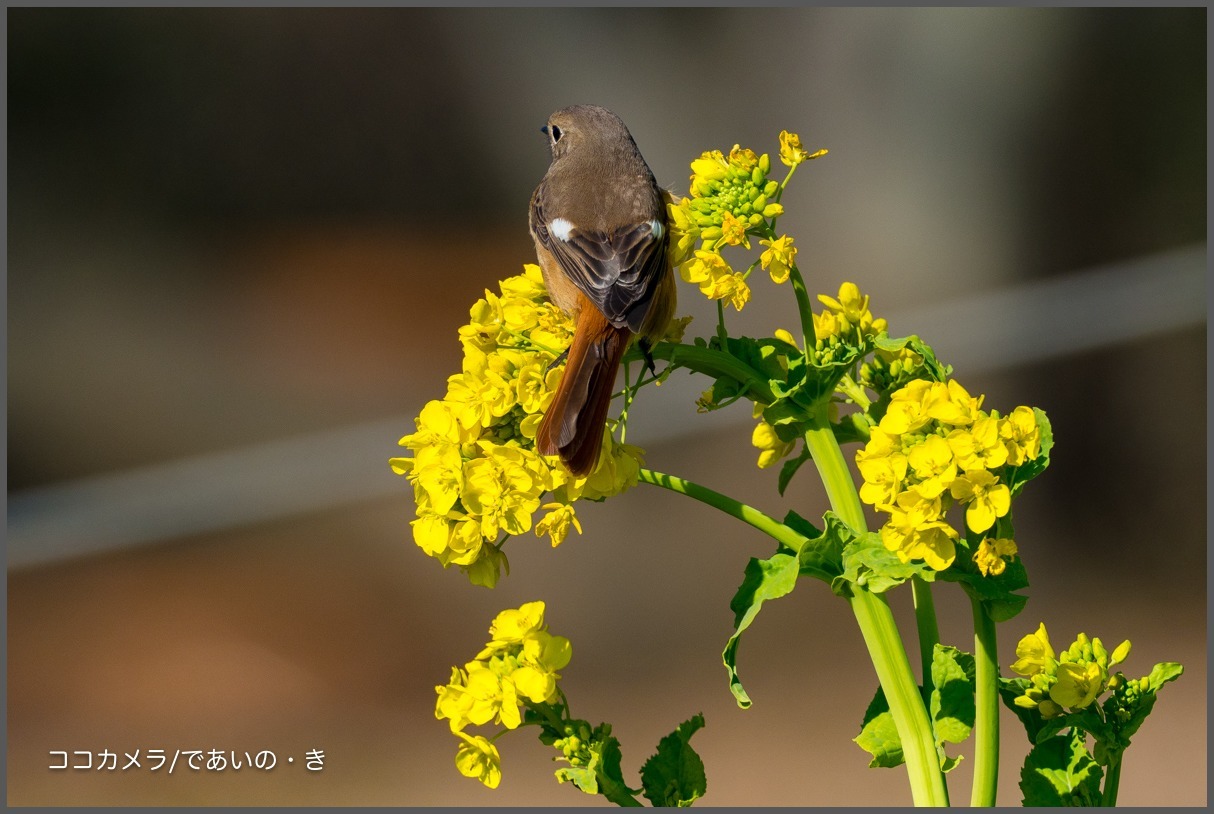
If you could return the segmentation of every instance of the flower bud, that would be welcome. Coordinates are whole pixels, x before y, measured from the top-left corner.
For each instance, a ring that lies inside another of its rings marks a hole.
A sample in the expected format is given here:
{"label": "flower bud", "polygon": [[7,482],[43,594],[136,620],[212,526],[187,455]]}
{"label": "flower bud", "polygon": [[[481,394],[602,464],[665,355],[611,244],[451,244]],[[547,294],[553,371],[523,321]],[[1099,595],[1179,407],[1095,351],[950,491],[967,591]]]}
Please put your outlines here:
{"label": "flower bud", "polygon": [[768,218],[777,217],[783,214],[784,210],[780,203],[770,203],[765,206],[762,213],[764,218]]}
{"label": "flower bud", "polygon": [[1129,640],[1125,640],[1119,645],[1115,649],[1110,657],[1109,666],[1112,666],[1124,661],[1129,655],[1131,648],[1131,644]]}
{"label": "flower bud", "polygon": [[[763,176],[766,176],[770,171],[771,165],[770,154],[764,153],[759,158],[758,168],[762,171]],[[756,179],[756,183],[761,183],[761,180]]]}
{"label": "flower bud", "polygon": [[775,195],[779,188],[779,183],[773,180],[767,182],[763,189],[764,194],[768,197]]}

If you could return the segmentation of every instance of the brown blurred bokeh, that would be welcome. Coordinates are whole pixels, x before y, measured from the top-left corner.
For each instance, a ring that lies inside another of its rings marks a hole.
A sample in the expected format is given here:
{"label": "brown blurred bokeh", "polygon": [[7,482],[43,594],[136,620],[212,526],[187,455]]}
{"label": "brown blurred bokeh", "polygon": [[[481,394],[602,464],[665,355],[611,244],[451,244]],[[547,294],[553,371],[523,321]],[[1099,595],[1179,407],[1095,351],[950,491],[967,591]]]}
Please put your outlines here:
{"label": "brown blurred bokeh", "polygon": [[[698,711],[708,720],[694,742],[708,765],[708,805],[890,805],[910,802],[902,771],[870,770],[852,739],[876,683],[848,607],[815,582],[766,607],[742,642],[741,671],[755,706],[742,712],[729,694],[719,654],[733,626],[729,603],[748,557],[772,553],[760,534],[646,486],[580,512],[586,532],[553,551],[535,540],[511,543],[512,573],[491,593],[438,566],[410,542],[411,496],[385,465],[417,412],[460,364],[455,330],[480,292],[532,259],[525,204],[549,160],[537,129],[555,107],[587,100],[622,114],[661,182],[684,192],[689,159],[736,142],[771,152],[783,127],[832,153],[799,173],[782,223],[796,238],[814,291],[855,279],[884,313],[1205,242],[1206,9],[150,10],[9,10],[8,492],[10,507],[39,490],[113,472],[400,417],[366,467],[382,486],[337,505],[72,557],[8,570],[8,804],[13,805],[595,805],[598,801],[552,781],[551,751],[518,732],[503,739],[504,783],[493,793],[454,771],[454,741],[433,715],[434,686],[477,651],[495,612],[537,598],[548,602],[550,628],[575,644],[563,685],[579,717],[613,721],[630,778],[671,728]],[[1124,805],[1206,805],[1206,448],[1193,429],[1206,407],[1205,322],[1011,368],[996,359],[958,377],[997,409],[1032,403],[1049,412],[1057,441],[1051,468],[1017,505],[1021,549],[1033,583],[1026,613],[1000,628],[1002,663],[1010,663],[1016,639],[1043,621],[1064,645],[1077,631],[1135,643],[1128,672],[1181,660],[1187,673],[1166,689],[1128,754],[1119,798]],[[827,507],[808,470],[779,501],[774,471],[755,470],[748,412],[696,436],[694,407],[659,389],[643,393],[630,434],[656,469],[688,475],[773,513],[820,514]],[[50,771],[50,750],[141,750],[275,751],[279,767],[258,772]],[[792,323],[784,292],[760,284],[738,327],[753,334]],[[1014,805],[1025,737],[1005,714],[999,803]],[[945,640],[968,647],[969,607],[945,585],[937,593]],[[645,411],[685,414],[690,434],[664,435]],[[949,777],[955,799],[968,800],[969,761]],[[308,749],[325,751],[323,772],[301,766]],[[707,314],[688,287],[681,311]],[[933,341],[929,324],[894,326]],[[909,597],[892,598],[905,621]]]}

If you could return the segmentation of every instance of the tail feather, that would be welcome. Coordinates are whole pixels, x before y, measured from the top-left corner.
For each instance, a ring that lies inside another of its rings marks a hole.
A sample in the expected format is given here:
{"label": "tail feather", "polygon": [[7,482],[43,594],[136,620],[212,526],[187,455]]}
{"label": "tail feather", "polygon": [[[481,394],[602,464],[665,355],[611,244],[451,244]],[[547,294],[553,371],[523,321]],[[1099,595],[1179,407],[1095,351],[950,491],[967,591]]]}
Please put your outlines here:
{"label": "tail feather", "polygon": [[536,448],[543,455],[559,455],[571,473],[577,476],[588,475],[597,464],[617,371],[631,335],[628,327],[615,327],[594,307],[583,307],[581,311],[563,376],[552,401],[537,431]]}

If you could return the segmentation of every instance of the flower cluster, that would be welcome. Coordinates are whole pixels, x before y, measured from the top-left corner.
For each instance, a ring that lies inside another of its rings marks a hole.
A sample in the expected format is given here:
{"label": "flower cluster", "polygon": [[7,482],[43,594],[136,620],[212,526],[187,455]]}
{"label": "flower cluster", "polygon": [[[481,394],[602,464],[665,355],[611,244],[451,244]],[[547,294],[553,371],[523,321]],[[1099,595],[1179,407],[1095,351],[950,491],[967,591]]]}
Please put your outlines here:
{"label": "flower cluster", "polygon": [[448,719],[452,731],[461,741],[455,762],[462,775],[477,778],[491,789],[500,783],[500,755],[491,741],[482,736],[467,735],[463,730],[469,725],[500,724],[508,730],[517,728],[522,722],[521,707],[557,700],[559,673],[571,660],[571,644],[566,638],[549,634],[544,623],[545,603],[537,601],[524,604],[516,610],[505,610],[497,616],[490,627],[491,640],[479,654],[462,668],[453,668],[450,683],[437,687],[436,719]]}
{"label": "flower cluster", "polygon": [[821,312],[813,314],[814,328],[816,340],[814,355],[819,364],[828,363],[850,352],[850,348],[861,348],[888,328],[885,318],[874,318],[869,308],[869,295],[863,295],[854,283],[844,281],[839,288],[838,296],[818,295],[818,299],[826,308]]}
{"label": "flower cluster", "polygon": [[[943,570],[953,563],[958,532],[944,518],[953,502],[965,505],[965,526],[976,535],[986,534],[1010,509],[1011,491],[1002,477],[1008,466],[1014,467],[1040,456],[1041,440],[1036,415],[1030,407],[1018,407],[1005,417],[979,410],[983,397],[974,398],[954,379],[946,383],[917,379],[894,392],[884,416],[872,430],[867,445],[856,454],[856,462],[864,482],[859,492],[862,500],[890,516],[881,530],[883,544],[904,562],[922,558],[932,569]],[[984,575],[1001,573],[1017,548],[1012,540],[986,538],[975,553],[975,561]]]}
{"label": "flower cluster", "polygon": [[[417,512],[412,524],[415,543],[445,566],[460,565],[475,584],[494,585],[506,560],[497,542],[502,535],[519,535],[532,529],[558,546],[572,529],[582,530],[572,504],[579,498],[600,499],[620,493],[634,485],[643,459],[640,448],[616,442],[607,427],[598,468],[585,478],[573,478],[555,456],[540,456],[534,448],[536,430],[562,376],[563,366],[552,366],[572,339],[573,321],[549,300],[539,266],[528,264],[523,274],[501,281],[500,295],[489,291],[471,307],[469,323],[458,330],[464,353],[461,372],[449,377],[445,398],[428,402],[416,419],[416,432],[399,439],[413,456],[390,459],[394,472],[407,476],[413,486]],[[533,514],[542,509],[546,514],[533,526]]]}
{"label": "flower cluster", "polygon": [[1081,632],[1068,649],[1055,656],[1043,622],[1036,632],[1022,638],[1016,648],[1017,661],[1011,665],[1011,670],[1029,679],[1029,686],[1013,701],[1017,706],[1028,709],[1036,708],[1046,720],[1063,714],[1065,709],[1073,711],[1089,707],[1103,691],[1133,684],[1128,692],[1146,691],[1149,686],[1147,678],[1127,682],[1121,674],[1110,676],[1109,669],[1127,658],[1131,647],[1129,640],[1124,641],[1109,654],[1099,638],[1089,638]]}
{"label": "flower cluster", "polygon": [[[671,233],[671,256],[685,282],[698,285],[704,296],[731,304],[738,311],[750,300],[749,275],[757,264],[767,270],[776,284],[786,282],[794,265],[797,250],[791,237],[775,235],[774,222],[784,211],[778,200],[791,174],[782,182],[768,179],[772,161],[768,154],[756,155],[752,150],[735,145],[727,156],[718,150],[705,152],[691,163],[690,197],[668,204]],[[751,250],[751,236],[757,236],[764,249],[758,261],[743,273],[735,272],[720,253],[725,246],[739,246]],[[792,169],[806,160],[826,154],[825,149],[809,154],[801,146],[799,136],[781,132],[781,160]]]}

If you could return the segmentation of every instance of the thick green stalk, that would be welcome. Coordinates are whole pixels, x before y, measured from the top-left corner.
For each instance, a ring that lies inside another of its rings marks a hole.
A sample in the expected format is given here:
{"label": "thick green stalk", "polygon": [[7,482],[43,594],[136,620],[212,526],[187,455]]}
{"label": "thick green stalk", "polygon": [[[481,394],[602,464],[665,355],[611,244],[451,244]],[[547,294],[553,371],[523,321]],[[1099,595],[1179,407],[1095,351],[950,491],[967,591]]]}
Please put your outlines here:
{"label": "thick green stalk", "polygon": [[[876,595],[858,587],[853,589],[850,603],[860,628],[901,740],[914,804],[918,806],[948,806],[948,796],[928,715],[890,608],[884,596]],[[822,409],[805,435],[806,444],[819,471],[834,511],[858,532],[866,532],[866,522],[853,479]]]}
{"label": "thick green stalk", "polygon": [[696,483],[674,476],[642,468],[639,473],[638,480],[682,494],[712,506],[752,526],[778,541],[797,549],[804,542],[804,536],[756,509],[748,505]]}
{"label": "thick green stalk", "polygon": [[995,622],[978,599],[972,598],[972,603],[975,633],[975,761],[971,805],[975,807],[993,807],[996,803],[998,776],[999,736],[998,660]]}
{"label": "thick green stalk", "polygon": [[1124,757],[1124,751],[1109,765],[1106,775],[1101,803],[1101,807],[1115,807],[1117,800],[1120,776]]}
{"label": "thick green stalk", "polygon": [[934,683],[932,678],[931,669],[934,658],[934,647],[940,641],[938,625],[931,588],[930,584],[916,576],[911,581],[921,660],[923,695],[926,704],[930,698]]}

